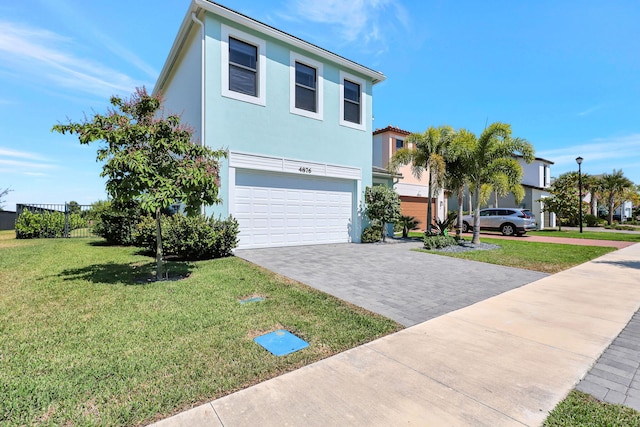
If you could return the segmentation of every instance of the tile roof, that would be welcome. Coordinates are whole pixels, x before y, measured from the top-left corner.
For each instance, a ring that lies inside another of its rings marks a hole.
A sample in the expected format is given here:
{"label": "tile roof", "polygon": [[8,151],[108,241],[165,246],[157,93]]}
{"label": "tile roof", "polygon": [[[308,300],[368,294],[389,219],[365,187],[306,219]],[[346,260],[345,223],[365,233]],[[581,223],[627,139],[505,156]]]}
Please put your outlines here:
{"label": "tile roof", "polygon": [[411,132],[401,129],[392,125],[390,125],[382,129],[378,129],[374,130],[373,135],[375,135],[387,132],[391,132],[406,136],[410,134]]}

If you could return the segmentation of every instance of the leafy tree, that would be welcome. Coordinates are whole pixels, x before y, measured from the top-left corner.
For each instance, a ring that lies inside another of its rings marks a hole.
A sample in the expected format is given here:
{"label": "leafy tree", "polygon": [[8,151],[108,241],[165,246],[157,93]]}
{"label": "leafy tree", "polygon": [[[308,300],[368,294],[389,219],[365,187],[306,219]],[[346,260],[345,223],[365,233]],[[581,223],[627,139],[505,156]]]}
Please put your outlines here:
{"label": "leafy tree", "polygon": [[107,178],[106,190],[114,202],[138,201],[143,210],[154,214],[156,221],[156,276],[159,281],[162,277],[162,254],[161,211],[179,201],[185,204],[188,213],[197,213],[201,205],[219,203],[218,193],[219,183],[219,159],[227,154],[221,150],[216,151],[192,141],[193,131],[181,123],[177,115],[164,116],[161,106],[161,98],[156,95],[149,95],[145,88],[138,88],[129,100],[114,96],[110,99],[111,107],[106,114],[95,114],[91,120],[86,119],[81,123],[56,124],[52,130],[64,134],[77,134],[82,145],[97,141],[105,143],[97,150],[97,160],[104,163],[101,176]]}
{"label": "leafy tree", "polygon": [[398,194],[392,189],[386,186],[378,185],[379,186],[367,187],[365,190],[365,206],[364,213],[372,222],[374,226],[380,227],[381,238],[384,242],[386,238],[384,226],[388,223],[393,223],[397,221],[400,216],[400,200]]}
{"label": "leafy tree", "polygon": [[474,219],[473,238],[472,242],[476,244],[480,242],[479,234],[480,228],[479,216],[481,201],[481,194],[491,194],[489,189],[506,188],[513,192],[517,201],[522,199],[524,191],[521,185],[522,169],[515,157],[519,153],[528,163],[534,160],[534,147],[524,139],[512,136],[511,126],[504,123],[496,122],[487,127],[478,138],[474,133],[463,129],[459,131],[457,137],[453,139],[450,148],[452,158],[462,159],[474,201]]}
{"label": "leafy tree", "polygon": [[0,211],[2,211],[4,207],[4,203],[3,199],[9,192],[14,191],[10,189],[8,187],[0,191]]}
{"label": "leafy tree", "polygon": [[411,164],[412,174],[420,180],[425,170],[428,176],[428,200],[426,224],[427,233],[430,235],[433,221],[432,202],[433,196],[442,188],[446,175],[446,161],[447,149],[455,133],[452,127],[446,126],[430,127],[423,133],[411,133],[406,139],[406,147],[396,151],[392,157],[389,167],[392,171],[396,171],[402,165]]}
{"label": "leafy tree", "polygon": [[[577,172],[569,172],[559,176],[551,185],[547,191],[552,195],[541,200],[544,204],[544,211],[552,212],[556,215],[558,226],[560,230],[563,222],[570,224],[575,224],[579,222],[580,201],[579,194],[579,181]],[[587,204],[583,203],[583,214],[585,214],[588,208]]]}
{"label": "leafy tree", "polygon": [[77,201],[69,201],[71,202],[67,203],[67,209],[69,213],[74,214],[80,214],[81,212],[81,208]]}
{"label": "leafy tree", "polygon": [[614,212],[626,200],[625,193],[629,196],[628,191],[634,189],[634,185],[632,181],[625,177],[622,170],[616,170],[614,169],[612,174],[603,174],[600,178],[599,189],[599,193],[602,199],[607,203],[608,213],[608,223],[612,225]]}

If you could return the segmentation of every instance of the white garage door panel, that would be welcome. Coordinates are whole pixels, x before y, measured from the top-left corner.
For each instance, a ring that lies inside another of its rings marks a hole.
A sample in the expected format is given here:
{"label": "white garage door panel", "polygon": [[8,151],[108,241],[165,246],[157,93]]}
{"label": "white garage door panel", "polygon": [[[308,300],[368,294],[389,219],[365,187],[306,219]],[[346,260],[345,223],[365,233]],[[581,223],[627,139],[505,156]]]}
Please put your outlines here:
{"label": "white garage door panel", "polygon": [[354,181],[243,170],[237,170],[233,212],[240,225],[239,247],[244,248],[312,244],[346,242],[350,241],[349,229],[351,224]]}

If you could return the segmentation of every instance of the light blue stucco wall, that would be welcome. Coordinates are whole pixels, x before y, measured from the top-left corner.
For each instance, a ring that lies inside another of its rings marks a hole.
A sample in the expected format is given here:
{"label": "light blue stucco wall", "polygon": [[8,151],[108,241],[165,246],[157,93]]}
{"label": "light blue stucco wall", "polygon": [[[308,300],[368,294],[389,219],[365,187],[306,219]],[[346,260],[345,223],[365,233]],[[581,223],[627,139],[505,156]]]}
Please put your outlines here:
{"label": "light blue stucco wall", "polygon": [[[294,159],[356,167],[362,170],[361,191],[372,183],[371,170],[372,165],[371,128],[372,106],[372,82],[365,77],[349,69],[341,70],[366,80],[365,121],[365,130],[358,130],[340,125],[340,68],[335,64],[289,46],[279,41],[208,13],[205,19],[206,27],[206,144],[214,149],[223,148],[241,152],[283,157]],[[266,107],[223,97],[221,89],[221,57],[220,44],[222,23],[266,41]],[[291,49],[323,64],[324,92],[324,117],[322,121],[290,113],[290,53]],[[221,172],[221,193],[222,203],[206,210],[210,214],[226,216],[229,212],[229,175],[228,162],[224,160]],[[359,209],[359,193],[354,203],[354,209]]]}

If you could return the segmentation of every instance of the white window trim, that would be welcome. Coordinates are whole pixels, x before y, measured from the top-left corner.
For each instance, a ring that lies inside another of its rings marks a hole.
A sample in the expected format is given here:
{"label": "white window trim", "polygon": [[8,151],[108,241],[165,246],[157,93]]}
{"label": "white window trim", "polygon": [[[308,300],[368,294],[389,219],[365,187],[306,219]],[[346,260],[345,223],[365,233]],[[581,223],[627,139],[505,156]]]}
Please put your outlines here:
{"label": "white window trim", "polygon": [[[367,108],[366,103],[366,84],[365,80],[342,71],[340,71],[340,108],[339,106],[340,114],[340,125],[360,130],[366,131],[367,124],[366,124],[365,120]],[[344,120],[344,79],[351,81],[360,85],[361,90],[361,94],[360,98],[361,102],[360,109],[360,122],[359,124]]]}
{"label": "white window trim", "polygon": [[[266,106],[266,41],[258,38],[226,25],[222,24],[221,29],[221,90],[222,96],[263,106]],[[229,37],[231,37],[256,46],[258,51],[257,64],[257,89],[258,95],[257,97],[229,90]]]}
{"label": "white window trim", "polygon": [[[290,113],[318,120],[323,120],[324,103],[323,94],[323,64],[294,52],[290,52]],[[316,108],[317,112],[312,112],[307,110],[296,108],[295,105],[296,78],[295,67],[295,62],[299,62],[316,69]]]}

